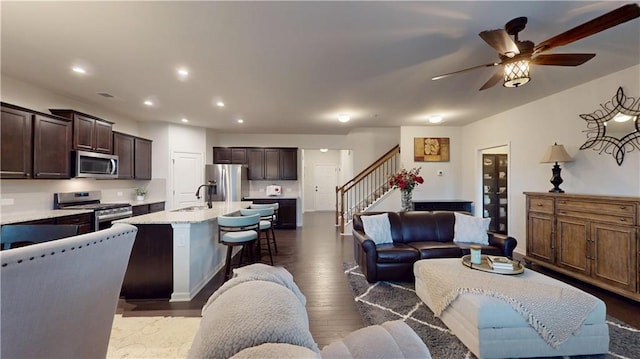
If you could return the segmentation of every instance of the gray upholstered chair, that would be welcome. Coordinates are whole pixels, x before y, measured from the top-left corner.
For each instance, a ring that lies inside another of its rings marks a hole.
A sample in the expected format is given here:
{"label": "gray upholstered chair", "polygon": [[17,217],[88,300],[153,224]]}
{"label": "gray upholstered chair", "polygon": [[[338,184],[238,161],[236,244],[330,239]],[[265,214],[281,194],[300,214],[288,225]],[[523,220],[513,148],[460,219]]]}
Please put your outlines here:
{"label": "gray upholstered chair", "polygon": [[230,276],[230,272],[232,264],[232,255],[233,247],[238,246],[242,246],[238,267],[242,265],[242,259],[245,251],[245,247],[249,247],[247,250],[251,263],[253,260],[253,252],[251,245],[257,241],[259,229],[260,215],[257,214],[248,216],[217,216],[218,230],[218,239],[220,243],[227,246],[227,251],[225,265],[225,282]]}
{"label": "gray upholstered chair", "polygon": [[115,224],[109,229],[2,251],[0,273],[1,316],[0,327],[1,334],[0,357],[5,358],[102,358],[106,357],[114,317],[124,276],[137,231],[136,227],[125,224]]}
{"label": "gray upholstered chair", "polygon": [[[260,220],[259,225],[260,234],[264,234],[265,241],[267,248],[271,265],[273,265],[273,257],[271,249],[271,240],[273,229],[274,209],[269,207],[265,207],[267,208],[243,209],[240,210],[241,215],[245,216],[256,215],[256,214],[260,216]],[[262,248],[260,238],[258,235],[258,248],[260,259],[261,257],[261,252]]]}

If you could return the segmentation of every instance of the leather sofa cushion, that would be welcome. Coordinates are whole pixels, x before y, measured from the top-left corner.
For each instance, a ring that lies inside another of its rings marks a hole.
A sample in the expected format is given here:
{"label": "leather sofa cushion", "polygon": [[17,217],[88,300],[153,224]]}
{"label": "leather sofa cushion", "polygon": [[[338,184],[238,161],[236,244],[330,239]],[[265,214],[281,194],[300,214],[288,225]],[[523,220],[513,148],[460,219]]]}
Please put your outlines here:
{"label": "leather sofa cushion", "polygon": [[[481,246],[481,253],[484,255],[489,255],[504,256],[504,252],[501,248],[493,246]],[[470,250],[469,245],[459,244],[458,245],[462,251],[462,255],[466,255],[470,254]]]}
{"label": "leather sofa cushion", "polygon": [[376,246],[377,252],[377,263],[404,263],[408,262],[411,263],[420,259],[420,255],[417,249],[405,244],[399,243],[395,243],[391,244],[384,244]]}
{"label": "leather sofa cushion", "polygon": [[430,212],[412,211],[410,212],[402,212],[398,213],[401,221],[402,235],[400,240],[404,243],[422,242],[426,241],[437,242],[453,242],[454,234],[455,217],[453,212],[448,212],[444,211],[438,212]]}
{"label": "leather sofa cushion", "polygon": [[460,258],[462,255],[462,249],[456,245],[452,242],[448,243],[445,243],[430,241],[428,242],[412,242],[410,246],[418,250],[420,254],[420,259],[439,258]]}

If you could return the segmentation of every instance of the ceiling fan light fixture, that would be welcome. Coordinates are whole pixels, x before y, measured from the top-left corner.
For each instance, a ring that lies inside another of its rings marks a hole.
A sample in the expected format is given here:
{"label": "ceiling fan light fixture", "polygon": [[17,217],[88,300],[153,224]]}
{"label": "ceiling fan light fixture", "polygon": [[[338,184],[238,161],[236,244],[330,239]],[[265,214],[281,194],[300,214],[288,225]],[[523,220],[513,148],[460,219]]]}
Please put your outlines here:
{"label": "ceiling fan light fixture", "polygon": [[504,80],[503,87],[519,87],[529,82],[530,78],[529,60],[520,60],[518,61],[511,62],[504,65]]}

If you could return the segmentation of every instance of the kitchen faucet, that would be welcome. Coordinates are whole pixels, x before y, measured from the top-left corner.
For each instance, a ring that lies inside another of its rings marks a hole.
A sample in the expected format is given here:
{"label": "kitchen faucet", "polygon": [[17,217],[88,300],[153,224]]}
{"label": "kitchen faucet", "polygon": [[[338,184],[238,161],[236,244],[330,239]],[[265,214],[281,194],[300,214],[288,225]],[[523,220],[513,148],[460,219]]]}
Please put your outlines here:
{"label": "kitchen faucet", "polygon": [[208,208],[212,208],[212,199],[213,195],[217,194],[217,185],[215,181],[209,180],[207,184],[202,184],[204,185],[199,186],[195,194],[195,195],[199,200],[200,198],[200,189],[203,187],[207,187],[207,194],[208,198],[207,203]]}

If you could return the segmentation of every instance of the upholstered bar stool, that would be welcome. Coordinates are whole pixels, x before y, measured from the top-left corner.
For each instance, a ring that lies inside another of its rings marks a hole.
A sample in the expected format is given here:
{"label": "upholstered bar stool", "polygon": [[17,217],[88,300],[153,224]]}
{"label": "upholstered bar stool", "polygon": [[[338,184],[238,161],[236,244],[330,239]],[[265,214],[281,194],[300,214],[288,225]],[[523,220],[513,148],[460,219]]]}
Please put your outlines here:
{"label": "upholstered bar stool", "polygon": [[[245,250],[245,246],[250,246],[257,241],[259,228],[260,215],[257,214],[248,216],[217,216],[218,228],[218,239],[220,243],[227,246],[227,251],[225,265],[225,281],[229,278],[231,267],[233,247],[238,246],[242,246],[239,261],[239,266],[242,266],[242,260]],[[250,257],[250,261],[253,261],[253,251],[248,247],[248,252]]]}
{"label": "upholstered bar stool", "polygon": [[278,217],[278,215],[279,203],[275,202],[277,203],[265,204],[253,204],[249,207],[252,209],[271,208],[273,208],[274,211],[272,219],[272,225],[270,229],[271,235],[271,240],[273,243],[276,255],[278,253],[277,246],[276,238],[274,228],[273,228],[275,223],[277,223]]}
{"label": "upholstered bar stool", "polygon": [[[264,234],[265,241],[267,246],[270,262],[271,265],[273,265],[273,259],[270,242],[271,233],[273,225],[274,209],[272,208],[262,208],[258,209],[241,209],[240,212],[242,216],[258,215],[260,216],[259,229],[261,234]],[[260,259],[261,257],[261,250],[262,248],[260,238],[260,234],[257,239],[258,245],[258,250]]]}

